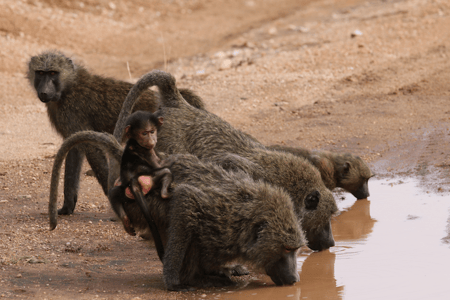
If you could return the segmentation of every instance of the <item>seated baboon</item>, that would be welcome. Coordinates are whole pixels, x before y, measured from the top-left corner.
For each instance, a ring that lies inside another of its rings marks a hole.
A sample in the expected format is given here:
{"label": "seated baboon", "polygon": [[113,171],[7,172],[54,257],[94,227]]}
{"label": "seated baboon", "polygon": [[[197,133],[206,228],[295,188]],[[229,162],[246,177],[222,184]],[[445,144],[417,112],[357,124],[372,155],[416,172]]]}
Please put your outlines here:
{"label": "seated baboon", "polygon": [[[292,284],[299,281],[296,258],[297,250],[306,243],[290,197],[282,188],[271,185],[263,181],[256,181],[243,171],[230,172],[213,163],[200,161],[197,157],[189,154],[174,154],[163,159],[170,162],[169,168],[173,176],[172,187],[172,196],[167,200],[162,199],[160,191],[152,190],[145,196],[152,219],[156,222],[165,250],[163,261],[163,274],[166,288],[170,290],[189,290],[193,287],[228,286],[235,284],[222,270],[228,264],[236,261],[251,264],[257,269],[264,270],[277,285]],[[81,143],[88,142],[109,153],[110,158],[119,161],[123,149],[111,134],[87,131],[77,133],[66,139],[55,157],[52,176],[49,209],[51,229],[56,227],[56,202],[60,169],[65,156],[71,149]],[[147,228],[148,224],[137,202],[124,202],[124,209],[135,229],[139,231]],[[318,205],[318,198],[310,199],[310,205]]]}
{"label": "seated baboon", "polygon": [[[52,50],[44,52],[31,58],[28,64],[28,80],[36,92],[39,99],[46,104],[48,116],[52,125],[61,136],[65,138],[78,131],[87,130],[112,133],[124,100],[133,85],[127,82],[91,74],[83,66],[76,64],[68,57],[61,52]],[[95,175],[102,187],[106,195],[108,191],[108,172],[107,161],[102,152],[90,145],[74,148],[67,156],[65,168],[64,195],[64,205],[57,213],[62,214],[72,214],[76,206],[82,161],[85,155]],[[156,111],[160,105],[157,93],[147,89],[142,95],[134,110]],[[201,98],[191,91],[185,89],[180,91],[188,102],[198,108],[204,108]]]}
{"label": "seated baboon", "polygon": [[[189,153],[195,155],[203,160],[211,159],[225,167],[232,169],[241,169],[247,172],[255,179],[262,179],[272,184],[285,188],[293,199],[295,211],[301,220],[302,226],[305,231],[309,247],[314,250],[322,250],[334,246],[330,222],[331,217],[337,210],[337,206],[331,193],[324,184],[317,169],[305,159],[291,154],[277,151],[271,151],[254,139],[234,128],[228,123],[208,111],[194,108],[186,102],[176,87],[175,80],[170,74],[160,71],[152,71],[141,78],[130,91],[126,99],[121,113],[130,112],[133,105],[143,91],[153,84],[158,86],[162,99],[162,106],[161,111],[165,121],[165,126],[158,132],[158,142],[156,149],[167,154],[180,153]],[[227,156],[232,153],[251,163],[245,165],[245,169],[238,163],[234,164],[231,158],[222,164],[220,158]],[[123,131],[124,125],[120,116],[114,133]],[[308,203],[318,201],[317,205],[308,205]]]}
{"label": "seated baboon", "polygon": [[373,175],[370,169],[364,161],[358,156],[347,153],[338,153],[326,151],[313,151],[302,148],[297,148],[278,145],[267,146],[268,149],[287,152],[307,159],[320,171],[322,179],[328,189],[332,190],[337,187],[340,187],[354,195],[358,200],[365,199],[370,196],[368,186],[368,181]]}

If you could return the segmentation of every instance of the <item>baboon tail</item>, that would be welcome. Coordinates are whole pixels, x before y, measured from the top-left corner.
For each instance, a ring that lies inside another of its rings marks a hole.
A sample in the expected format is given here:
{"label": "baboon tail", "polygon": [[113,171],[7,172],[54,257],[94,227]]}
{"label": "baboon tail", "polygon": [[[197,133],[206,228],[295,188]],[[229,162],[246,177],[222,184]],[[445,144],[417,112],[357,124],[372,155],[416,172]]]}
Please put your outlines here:
{"label": "baboon tail", "polygon": [[124,102],[116,124],[115,129],[113,134],[116,139],[120,140],[125,128],[125,124],[126,120],[131,113],[134,106],[137,100],[143,92],[152,86],[158,86],[162,99],[162,105],[166,107],[178,107],[182,103],[189,105],[180,93],[177,87],[175,78],[169,73],[158,70],[154,70],[142,76],[129,92]]}
{"label": "baboon tail", "polygon": [[92,131],[82,131],[76,133],[65,139],[57,153],[54,162],[52,171],[50,191],[49,206],[50,230],[53,230],[57,225],[57,205],[58,187],[62,164],[68,152],[78,144],[85,143],[93,144],[104,151],[109,154],[110,159],[112,158],[120,162],[123,151],[122,147],[112,135],[108,133],[103,133]]}

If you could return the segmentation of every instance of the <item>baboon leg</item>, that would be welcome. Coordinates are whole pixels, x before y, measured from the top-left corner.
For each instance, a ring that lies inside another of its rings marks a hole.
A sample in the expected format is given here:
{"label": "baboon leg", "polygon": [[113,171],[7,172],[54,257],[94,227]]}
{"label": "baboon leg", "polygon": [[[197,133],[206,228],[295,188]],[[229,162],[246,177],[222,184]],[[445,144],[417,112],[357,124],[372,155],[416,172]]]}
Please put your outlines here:
{"label": "baboon leg", "polygon": [[85,149],[86,157],[95,175],[103,190],[106,196],[108,194],[108,161],[103,151],[95,147],[86,147]]}
{"label": "baboon leg", "polygon": [[168,190],[171,183],[173,179],[172,174],[168,168],[164,168],[164,169],[156,171],[153,177],[153,181],[157,183],[160,179],[161,181],[161,197],[164,199],[168,198],[170,195]]}
{"label": "baboon leg", "polygon": [[148,224],[153,236],[153,238],[158,255],[162,262],[164,258],[164,250],[163,243],[156,225],[152,217],[146,201],[145,202],[144,196],[142,192],[141,187],[136,176],[130,180],[130,189],[136,201],[140,207],[143,214]]}
{"label": "baboon leg", "polygon": [[[168,290],[177,291],[184,291],[195,290],[195,289],[187,285],[181,283],[181,272],[187,251],[192,239],[192,233],[188,230],[187,230],[182,218],[183,212],[179,211],[180,215],[178,212],[172,211],[171,214],[171,219],[168,231],[169,233],[169,237],[166,248],[163,264],[163,273],[165,285]],[[189,263],[198,264],[198,261],[194,261]],[[181,196],[180,198],[186,198]]]}
{"label": "baboon leg", "polygon": [[72,214],[74,210],[76,205],[79,187],[81,170],[83,159],[83,153],[76,148],[72,148],[68,153],[66,158],[65,167],[64,190],[64,203],[62,208],[58,210],[58,214],[63,215],[67,215]]}

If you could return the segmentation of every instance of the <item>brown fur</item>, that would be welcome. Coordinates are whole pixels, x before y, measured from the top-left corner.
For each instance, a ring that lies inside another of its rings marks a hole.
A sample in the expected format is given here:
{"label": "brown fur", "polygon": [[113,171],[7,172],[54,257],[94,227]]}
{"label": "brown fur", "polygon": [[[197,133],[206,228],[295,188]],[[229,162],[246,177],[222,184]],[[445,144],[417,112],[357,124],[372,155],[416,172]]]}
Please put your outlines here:
{"label": "brown fur", "polygon": [[[51,101],[45,98],[48,116],[52,125],[64,139],[74,133],[85,130],[89,130],[112,133],[124,100],[133,85],[131,83],[91,74],[82,66],[73,63],[71,59],[58,51],[47,51],[31,58],[28,65],[28,72],[27,77],[31,85],[38,94],[44,92],[53,92]],[[108,177],[107,160],[103,153],[95,147],[89,145],[72,149],[66,160],[64,190],[64,204],[59,214],[73,214],[77,200],[82,160],[85,155],[95,175],[102,187],[106,195],[108,191]],[[142,93],[141,99],[134,110],[145,110],[153,112],[160,106],[157,94],[150,89]],[[36,80],[36,71],[48,72],[52,71],[58,73],[56,82],[50,82],[42,87]],[[200,97],[188,90],[181,90],[187,100],[192,100],[192,104],[200,108],[204,107]]]}
{"label": "brown fur", "polygon": [[[331,193],[325,186],[321,179],[320,174],[306,159],[295,156],[291,154],[268,150],[261,144],[247,135],[235,129],[229,124],[215,115],[204,110],[195,109],[185,101],[175,85],[175,80],[170,74],[159,71],[154,71],[143,76],[132,89],[126,99],[121,113],[129,113],[141,93],[153,84],[157,84],[162,97],[163,106],[161,110],[165,121],[165,125],[158,134],[157,150],[168,153],[191,153],[204,160],[213,160],[223,166],[233,169],[242,169],[249,172],[255,179],[263,179],[272,184],[285,188],[289,193],[294,201],[295,211],[302,220],[302,226],[306,233],[309,247],[316,250],[326,249],[334,245],[330,224],[331,215],[338,210],[335,201]],[[115,130],[118,134],[124,128],[120,117]]]}
{"label": "brown fur", "polygon": [[[170,170],[173,175],[173,195],[170,200],[162,200],[159,192],[152,190],[146,197],[151,214],[156,223],[166,250],[163,261],[163,272],[165,285],[170,290],[188,290],[194,287],[226,286],[235,284],[229,277],[223,274],[224,267],[230,262],[244,262],[252,264],[256,269],[263,269],[277,285],[290,284],[298,281],[296,255],[297,249],[306,243],[290,197],[282,188],[272,186],[262,181],[255,181],[244,172],[229,172],[212,163],[200,161],[197,157],[187,154],[171,155],[165,159],[171,162]],[[109,158],[120,161],[121,147],[114,137],[106,133],[88,131],[75,134],[64,141],[56,156],[53,168],[49,207],[50,220],[52,230],[56,225],[56,201],[60,169],[65,156],[73,147],[85,142],[92,143],[110,154]],[[148,225],[137,203],[124,203],[126,213],[137,230],[146,230]]]}
{"label": "brown fur", "polygon": [[278,145],[274,145],[267,147],[269,149],[291,153],[297,156],[306,158],[320,171],[322,179],[327,187],[331,190],[337,187],[342,188],[351,193],[358,199],[365,199],[369,196],[368,181],[373,175],[370,169],[364,161],[358,156],[353,155],[349,153],[337,153],[325,151],[312,151],[302,148],[296,148]]}

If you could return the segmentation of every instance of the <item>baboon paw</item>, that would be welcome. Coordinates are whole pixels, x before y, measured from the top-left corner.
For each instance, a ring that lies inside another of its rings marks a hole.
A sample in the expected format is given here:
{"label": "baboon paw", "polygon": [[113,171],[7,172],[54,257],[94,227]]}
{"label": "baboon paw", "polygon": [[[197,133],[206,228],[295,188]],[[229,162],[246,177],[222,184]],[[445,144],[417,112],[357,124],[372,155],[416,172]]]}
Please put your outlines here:
{"label": "baboon paw", "polygon": [[68,215],[73,214],[73,209],[69,209],[68,207],[64,206],[62,208],[58,210],[58,215]]}

